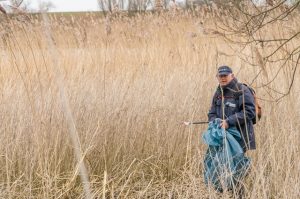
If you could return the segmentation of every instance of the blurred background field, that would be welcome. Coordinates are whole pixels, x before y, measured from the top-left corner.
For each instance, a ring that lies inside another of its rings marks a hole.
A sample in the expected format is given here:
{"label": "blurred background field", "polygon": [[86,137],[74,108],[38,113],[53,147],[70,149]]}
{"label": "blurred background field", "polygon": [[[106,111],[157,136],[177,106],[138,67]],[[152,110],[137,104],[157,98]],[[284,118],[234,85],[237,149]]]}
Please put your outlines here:
{"label": "blurred background field", "polygon": [[[257,91],[263,110],[263,118],[255,127],[257,143],[257,150],[247,153],[252,159],[252,171],[245,182],[247,198],[298,198],[300,194],[300,161],[299,157],[300,135],[300,96],[300,71],[297,69],[291,92],[285,97],[278,101],[273,100],[281,95],[273,89],[285,93],[289,88],[294,67],[292,60],[276,75],[279,63],[261,64],[261,59],[273,46],[263,47],[256,45],[244,47],[236,43],[231,43],[222,37],[222,30],[215,26],[215,19],[213,15],[205,14],[200,15],[186,11],[156,13],[138,13],[128,17],[125,13],[103,17],[93,14],[84,13],[80,15],[49,15],[51,38],[54,44],[54,56],[47,41],[44,23],[40,16],[3,17],[0,46],[0,115],[1,119],[0,134],[0,198],[80,198],[84,197],[78,168],[60,98],[59,87],[64,86],[80,140],[82,153],[88,171],[93,197],[114,198],[217,198],[218,194],[203,184],[203,159],[206,147],[200,139],[206,125],[184,127],[181,122],[195,120],[206,121],[211,98],[217,85],[215,76],[217,66],[225,64],[231,66],[239,80],[252,85]],[[274,27],[264,30],[259,34],[284,35],[286,31],[299,31],[299,15],[284,23],[279,23]],[[299,45],[300,39],[298,35],[293,45]],[[263,85],[276,76],[276,80],[267,85]],[[58,71],[63,84],[57,82]],[[224,194],[222,198],[231,198],[230,194]],[[251,65],[245,58],[249,58],[255,64]],[[238,36],[230,37],[243,42]],[[254,79],[261,70],[263,74]]]}

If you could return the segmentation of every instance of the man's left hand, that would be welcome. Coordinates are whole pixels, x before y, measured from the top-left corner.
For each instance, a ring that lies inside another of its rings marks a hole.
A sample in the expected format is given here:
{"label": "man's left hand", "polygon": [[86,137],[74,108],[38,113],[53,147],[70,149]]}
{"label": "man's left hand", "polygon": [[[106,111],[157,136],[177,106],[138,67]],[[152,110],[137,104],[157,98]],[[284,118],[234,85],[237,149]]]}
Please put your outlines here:
{"label": "man's left hand", "polygon": [[221,127],[221,128],[228,129],[229,126],[226,120],[222,120]]}

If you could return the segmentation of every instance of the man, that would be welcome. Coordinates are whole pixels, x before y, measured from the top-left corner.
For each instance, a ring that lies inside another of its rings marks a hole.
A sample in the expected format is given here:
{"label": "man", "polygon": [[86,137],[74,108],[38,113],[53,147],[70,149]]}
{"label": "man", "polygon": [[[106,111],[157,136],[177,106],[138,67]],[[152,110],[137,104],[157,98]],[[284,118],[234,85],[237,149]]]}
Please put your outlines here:
{"label": "man", "polygon": [[239,142],[245,153],[248,150],[252,150],[256,148],[255,141],[253,122],[256,116],[255,107],[255,101],[253,96],[249,88],[243,84],[239,83],[237,79],[235,78],[231,68],[227,66],[220,66],[218,69],[217,77],[219,84],[215,93],[212,100],[212,104],[208,114],[209,121],[213,121],[214,119],[218,118],[222,120],[221,127],[225,129],[232,127],[236,127],[240,133],[242,138]]}

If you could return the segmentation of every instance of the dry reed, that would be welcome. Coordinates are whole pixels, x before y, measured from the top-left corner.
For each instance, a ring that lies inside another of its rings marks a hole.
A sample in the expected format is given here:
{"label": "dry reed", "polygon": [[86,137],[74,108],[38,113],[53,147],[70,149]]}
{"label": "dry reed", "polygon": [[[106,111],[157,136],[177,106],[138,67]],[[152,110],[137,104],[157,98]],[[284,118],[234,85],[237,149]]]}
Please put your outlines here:
{"label": "dry reed", "polygon": [[[203,34],[202,21],[207,19],[197,17],[179,10],[176,16],[167,13],[155,14],[137,14],[131,17],[115,16],[108,20],[92,13],[75,16],[50,15],[52,34],[66,92],[83,151],[84,161],[87,166],[93,197],[101,198],[215,198],[219,195],[203,184],[203,157],[206,147],[201,140],[201,135],[206,126],[183,127],[180,123],[185,120],[206,120],[206,114],[216,85],[215,70],[218,65],[225,64],[232,65],[241,81],[250,82],[260,70],[260,66],[252,66],[238,56],[240,52],[252,56],[251,46],[239,52],[232,50],[222,38],[216,35]],[[40,18],[31,16],[29,20],[5,19],[7,28],[1,42],[0,79],[1,84],[0,107],[1,122],[0,131],[1,149],[0,160],[1,198],[84,198],[83,190],[78,174],[78,168],[62,107],[59,101],[59,89],[55,83],[55,73],[50,51]],[[298,187],[300,186],[299,131],[299,70],[291,94],[278,103],[263,101],[264,117],[255,128],[258,143],[257,150],[247,153],[253,160],[251,175],[246,180],[246,198],[297,198],[300,194]],[[288,88],[291,69],[285,68],[270,86],[283,91]],[[272,99],[279,94],[265,88],[261,88],[256,90],[261,98]],[[280,65],[263,63],[264,72],[271,79],[274,75],[274,69]],[[266,80],[263,75],[253,83],[257,86],[264,84]],[[264,34],[281,34],[283,30],[278,28],[278,33],[270,30]],[[293,19],[290,23],[299,27],[299,20]],[[230,194],[225,193],[223,198],[231,198]]]}

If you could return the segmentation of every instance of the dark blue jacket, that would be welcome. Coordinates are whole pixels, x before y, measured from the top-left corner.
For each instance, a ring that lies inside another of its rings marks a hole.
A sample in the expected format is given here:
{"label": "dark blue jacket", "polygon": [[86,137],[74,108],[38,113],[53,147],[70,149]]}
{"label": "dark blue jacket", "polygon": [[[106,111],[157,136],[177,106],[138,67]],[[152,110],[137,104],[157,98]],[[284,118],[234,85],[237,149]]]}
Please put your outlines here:
{"label": "dark blue jacket", "polygon": [[[223,87],[218,86],[217,90],[214,95],[211,107],[208,114],[209,121],[213,121],[216,117],[217,118],[223,119],[223,108],[224,110],[224,119],[226,120],[230,127],[236,126],[241,134],[242,138],[240,144],[244,151],[251,150],[256,148],[253,124],[252,120],[256,117],[255,107],[255,103],[253,95],[248,87],[238,82],[235,77],[229,84]],[[223,89],[224,99],[224,103],[222,103],[222,94],[221,89]]]}

